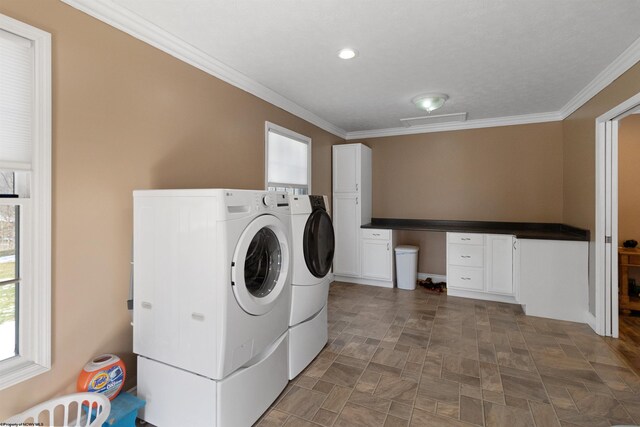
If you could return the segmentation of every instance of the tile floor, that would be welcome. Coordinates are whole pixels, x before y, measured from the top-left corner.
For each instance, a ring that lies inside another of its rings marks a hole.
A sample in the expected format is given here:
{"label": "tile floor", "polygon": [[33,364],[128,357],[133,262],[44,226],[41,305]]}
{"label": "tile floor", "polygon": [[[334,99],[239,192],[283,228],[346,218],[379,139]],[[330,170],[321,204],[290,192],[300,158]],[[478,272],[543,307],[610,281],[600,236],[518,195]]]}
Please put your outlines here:
{"label": "tile floor", "polygon": [[631,314],[621,314],[619,317],[619,339],[607,338],[607,342],[619,352],[620,352],[628,363],[636,373],[640,373],[640,312],[634,312]]}
{"label": "tile floor", "polygon": [[519,306],[451,297],[419,288],[412,292],[339,283],[333,283],[329,298],[329,344],[304,372],[293,380],[257,425],[261,427],[280,426],[515,426],[606,426],[618,424],[640,424],[640,379],[606,340],[596,335],[587,325],[525,316]]}

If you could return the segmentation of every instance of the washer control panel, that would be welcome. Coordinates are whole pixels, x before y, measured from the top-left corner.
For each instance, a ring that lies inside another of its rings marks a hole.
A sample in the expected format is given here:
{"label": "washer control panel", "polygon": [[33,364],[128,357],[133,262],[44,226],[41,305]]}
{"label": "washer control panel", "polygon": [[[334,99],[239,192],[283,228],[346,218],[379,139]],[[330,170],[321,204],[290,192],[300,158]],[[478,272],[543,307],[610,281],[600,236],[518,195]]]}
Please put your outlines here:
{"label": "washer control panel", "polygon": [[261,214],[268,212],[290,213],[289,195],[285,192],[262,191],[242,190],[226,190],[224,202],[228,213],[246,214],[253,212]]}
{"label": "washer control panel", "polygon": [[289,209],[289,203],[288,194],[283,192],[266,192],[262,193],[256,193],[254,199],[254,207],[256,211],[261,211],[280,210],[283,208]]}
{"label": "washer control panel", "polygon": [[275,203],[275,201],[271,194],[267,194],[262,197],[262,201],[265,207],[274,207]]}

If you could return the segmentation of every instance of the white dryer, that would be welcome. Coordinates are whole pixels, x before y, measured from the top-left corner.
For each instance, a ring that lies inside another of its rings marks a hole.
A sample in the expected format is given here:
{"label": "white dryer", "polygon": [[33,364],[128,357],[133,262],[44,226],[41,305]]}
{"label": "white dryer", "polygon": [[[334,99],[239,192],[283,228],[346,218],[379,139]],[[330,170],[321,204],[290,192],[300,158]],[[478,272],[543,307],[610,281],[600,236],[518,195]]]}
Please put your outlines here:
{"label": "white dryer", "polygon": [[142,418],[154,425],[202,425],[215,426],[252,425],[277,397],[287,384],[288,330],[290,314],[290,212],[287,194],[260,191],[203,189],[199,190],[154,190],[134,192],[134,350],[138,357],[138,394],[147,402]]}
{"label": "white dryer", "polygon": [[293,268],[291,313],[289,335],[289,379],[293,379],[315,358],[327,342],[328,337],[327,324],[327,302],[335,244],[335,237],[332,222],[327,210],[328,201],[327,196],[303,195],[301,196],[290,196],[293,256]]}

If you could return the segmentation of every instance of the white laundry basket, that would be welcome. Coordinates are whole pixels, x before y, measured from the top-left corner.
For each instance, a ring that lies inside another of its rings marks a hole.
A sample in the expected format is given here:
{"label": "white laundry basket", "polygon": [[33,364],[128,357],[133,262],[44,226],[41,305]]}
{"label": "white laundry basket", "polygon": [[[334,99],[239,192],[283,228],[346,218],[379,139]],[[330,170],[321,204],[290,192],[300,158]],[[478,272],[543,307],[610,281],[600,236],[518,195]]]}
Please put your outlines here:
{"label": "white laundry basket", "polygon": [[[90,392],[81,392],[58,397],[39,404],[7,419],[2,425],[52,425],[97,427],[101,426],[106,422],[111,410],[111,403],[104,393]],[[48,417],[48,423],[44,422]],[[90,408],[96,408],[91,411]]]}
{"label": "white laundry basket", "polygon": [[416,288],[418,255],[419,248],[415,246],[403,245],[395,247],[397,282],[398,289],[413,290]]}

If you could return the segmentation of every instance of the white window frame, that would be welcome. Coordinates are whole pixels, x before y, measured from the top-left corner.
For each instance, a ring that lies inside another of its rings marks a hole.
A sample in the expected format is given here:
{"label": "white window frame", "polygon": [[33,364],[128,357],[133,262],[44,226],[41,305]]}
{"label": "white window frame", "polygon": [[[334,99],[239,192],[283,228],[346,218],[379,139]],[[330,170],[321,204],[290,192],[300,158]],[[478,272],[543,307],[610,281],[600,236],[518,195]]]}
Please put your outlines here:
{"label": "white window frame", "polygon": [[0,362],[0,390],[4,389],[50,370],[51,366],[51,34],[4,15],[0,14],[0,29],[17,35],[32,41],[34,48],[34,100],[33,123],[33,143],[30,179],[30,197],[5,199],[3,204],[20,205],[21,237],[20,251],[21,269],[20,294],[18,312],[19,355]]}
{"label": "white window frame", "polygon": [[307,144],[308,147],[307,152],[307,194],[312,194],[311,189],[311,185],[312,151],[312,142],[311,138],[295,132],[283,127],[267,121],[265,123],[265,189],[269,190],[270,184],[272,186],[290,188],[303,188],[303,186],[296,185],[288,183],[271,183],[268,180],[269,152],[269,132],[273,132],[298,141]]}

